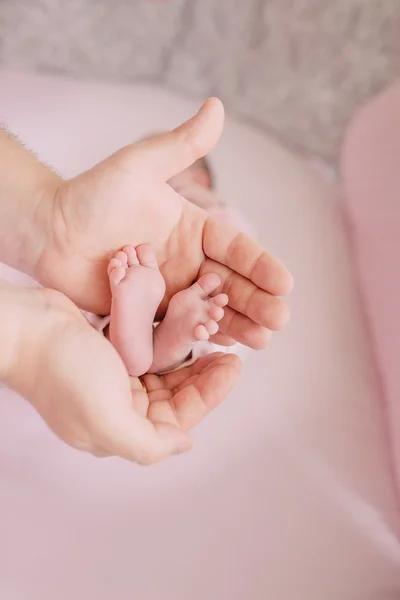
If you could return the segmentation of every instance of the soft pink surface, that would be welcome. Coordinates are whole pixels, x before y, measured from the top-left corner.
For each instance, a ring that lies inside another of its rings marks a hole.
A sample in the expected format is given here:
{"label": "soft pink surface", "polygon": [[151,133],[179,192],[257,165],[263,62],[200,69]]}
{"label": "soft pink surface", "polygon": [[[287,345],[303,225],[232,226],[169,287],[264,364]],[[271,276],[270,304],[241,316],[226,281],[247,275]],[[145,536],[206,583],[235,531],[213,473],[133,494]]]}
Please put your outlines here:
{"label": "soft pink surface", "polygon": [[374,348],[381,373],[382,389],[394,455],[394,467],[400,492],[400,260],[400,81],[361,110],[350,128],[344,152],[343,161],[347,205],[349,209],[354,240],[355,255],[359,269],[361,288],[370,326]]}
{"label": "soft pink surface", "polygon": [[[222,197],[231,199],[257,225],[261,240],[284,259],[293,270],[298,284],[291,300],[294,321],[287,331],[274,337],[270,350],[250,356],[239,384],[222,407],[195,432],[196,447],[192,453],[146,470],[114,459],[100,461],[72,450],[57,441],[25,402],[5,389],[0,389],[0,598],[7,600],[218,600],[359,600],[400,596],[400,548],[396,537],[399,521],[390,477],[374,367],[369,352],[335,191],[302,163],[269,140],[244,126],[230,122],[213,158]],[[47,161],[69,176],[134,138],[175,124],[193,112],[195,105],[156,88],[96,86],[0,72],[0,117]],[[16,277],[4,267],[1,274]]]}

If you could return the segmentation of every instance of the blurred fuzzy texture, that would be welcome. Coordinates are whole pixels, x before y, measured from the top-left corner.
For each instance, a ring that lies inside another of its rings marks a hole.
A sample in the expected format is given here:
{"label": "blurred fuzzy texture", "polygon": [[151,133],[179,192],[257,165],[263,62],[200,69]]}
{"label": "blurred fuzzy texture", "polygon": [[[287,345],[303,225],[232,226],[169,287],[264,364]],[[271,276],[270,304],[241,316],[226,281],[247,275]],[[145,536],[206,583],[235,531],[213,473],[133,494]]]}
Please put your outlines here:
{"label": "blurred fuzzy texture", "polygon": [[83,78],[97,78],[129,82],[144,80],[160,83],[199,98],[211,95],[219,95],[232,112],[263,127],[290,146],[307,155],[315,155],[334,166],[345,127],[356,106],[393,81],[400,72],[400,0],[169,0],[11,0],[0,0],[0,66],[62,73]]}

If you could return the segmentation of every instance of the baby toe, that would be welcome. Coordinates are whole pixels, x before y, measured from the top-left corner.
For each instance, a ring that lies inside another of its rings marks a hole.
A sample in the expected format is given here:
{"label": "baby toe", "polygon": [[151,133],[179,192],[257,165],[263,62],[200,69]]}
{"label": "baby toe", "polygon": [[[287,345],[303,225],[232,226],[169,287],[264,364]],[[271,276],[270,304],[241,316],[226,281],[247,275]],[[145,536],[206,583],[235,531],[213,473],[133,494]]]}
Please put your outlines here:
{"label": "baby toe", "polygon": [[204,275],[197,281],[191,286],[191,290],[198,294],[202,298],[207,297],[221,285],[221,280],[219,276],[213,273],[209,273]]}
{"label": "baby toe", "polygon": [[208,313],[210,318],[211,319],[217,322],[218,322],[223,319],[224,313],[224,309],[221,307],[216,306],[212,306]]}
{"label": "baby toe", "polygon": [[111,289],[112,293],[115,289],[121,282],[124,278],[126,273],[126,268],[121,266],[115,268],[110,272],[109,277]]}
{"label": "baby toe", "polygon": [[116,269],[121,268],[124,266],[118,258],[114,258],[110,260],[107,271],[109,276],[111,275],[112,271],[114,271]]}
{"label": "baby toe", "polygon": [[121,251],[116,252],[115,259],[119,260],[121,264],[121,266],[127,266],[128,264],[128,256],[125,250],[125,249]]}
{"label": "baby toe", "polygon": [[122,254],[126,255],[127,262],[128,267],[137,266],[139,263],[136,251],[132,246],[124,246]]}
{"label": "baby toe", "polygon": [[210,335],[205,325],[199,325],[195,328],[194,333],[194,337],[199,341],[206,341],[209,339]]}
{"label": "baby toe", "polygon": [[137,257],[141,265],[146,266],[152,268],[158,269],[158,265],[156,255],[152,247],[148,244],[143,244],[136,247],[136,251]]}
{"label": "baby toe", "polygon": [[216,306],[221,307],[223,307],[227,305],[229,300],[228,295],[223,293],[221,293],[212,298],[211,302]]}
{"label": "baby toe", "polygon": [[215,335],[219,330],[219,326],[217,322],[211,319],[204,324],[206,325],[204,325],[209,335]]}

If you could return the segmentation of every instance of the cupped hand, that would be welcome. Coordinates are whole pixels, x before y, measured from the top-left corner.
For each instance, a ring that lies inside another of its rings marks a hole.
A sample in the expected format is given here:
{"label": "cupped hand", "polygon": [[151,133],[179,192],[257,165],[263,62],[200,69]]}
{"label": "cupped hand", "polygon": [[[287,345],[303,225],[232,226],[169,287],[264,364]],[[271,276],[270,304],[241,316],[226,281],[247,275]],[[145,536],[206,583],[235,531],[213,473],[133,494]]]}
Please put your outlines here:
{"label": "cupped hand", "polygon": [[52,290],[11,291],[10,305],[18,314],[18,321],[23,323],[23,335],[13,354],[17,359],[3,379],[29,400],[56,435],[72,447],[100,456],[117,456],[141,464],[150,464],[177,453],[185,452],[191,448],[191,439],[187,432],[220,403],[235,384],[242,366],[236,356],[213,354],[201,359],[191,366],[164,376],[148,375],[141,380],[129,377],[121,359],[111,344],[91,326],[72,302],[61,294]]}
{"label": "cupped hand", "polygon": [[196,116],[175,130],[124,148],[86,172],[68,181],[61,182],[48,207],[48,232],[44,251],[38,263],[35,275],[45,286],[55,288],[66,294],[81,308],[106,315],[110,308],[110,292],[107,277],[107,263],[114,252],[126,245],[152,244],[156,251],[160,267],[166,282],[166,295],[158,317],[162,316],[169,299],[174,293],[189,286],[198,276],[208,272],[216,272],[222,279],[221,291],[229,295],[229,305],[220,327],[222,334],[255,348],[266,346],[269,330],[279,330],[288,320],[288,309],[279,297],[291,292],[292,276],[281,263],[248,237],[229,225],[209,218],[206,212],[183,199],[166,182],[213,148],[221,134],[224,117],[222,104],[217,99],[210,99]]}

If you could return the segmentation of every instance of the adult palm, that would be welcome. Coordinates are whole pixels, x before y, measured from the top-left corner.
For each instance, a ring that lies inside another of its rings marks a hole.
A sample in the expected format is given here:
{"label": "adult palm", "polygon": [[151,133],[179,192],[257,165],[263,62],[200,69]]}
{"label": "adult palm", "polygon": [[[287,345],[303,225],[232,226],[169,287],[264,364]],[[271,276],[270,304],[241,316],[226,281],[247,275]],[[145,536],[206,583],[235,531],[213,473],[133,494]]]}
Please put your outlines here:
{"label": "adult palm", "polygon": [[110,294],[106,271],[107,263],[113,253],[125,245],[152,244],[156,251],[159,264],[166,283],[166,295],[160,309],[161,317],[169,299],[176,291],[186,288],[200,275],[206,272],[218,272],[222,281],[221,290],[229,294],[229,305],[220,329],[223,334],[254,348],[264,347],[268,338],[266,329],[280,329],[288,319],[287,308],[278,297],[291,291],[292,279],[286,268],[249,238],[229,225],[209,218],[206,213],[177,194],[166,182],[212,149],[221,134],[224,118],[222,103],[211,98],[194,118],[175,130],[124,148],[86,172],[68,181],[61,181],[49,205],[49,234],[44,251],[38,263],[36,276],[46,286],[65,292],[79,307],[105,315],[110,309]]}
{"label": "adult palm", "polygon": [[12,288],[12,295],[9,301],[28,325],[21,341],[12,353],[16,363],[4,375],[5,382],[27,398],[58,437],[73,447],[100,456],[118,456],[140,464],[149,464],[190,449],[191,441],[188,431],[220,403],[236,382],[241,368],[240,360],[234,355],[212,354],[198,360],[195,364],[164,376],[146,375],[142,380],[130,377],[120,357],[108,340],[91,326],[73,302],[58,292],[46,289],[22,290]]}

